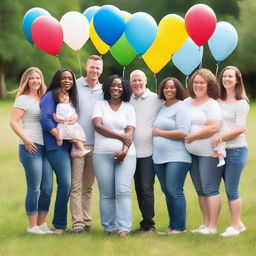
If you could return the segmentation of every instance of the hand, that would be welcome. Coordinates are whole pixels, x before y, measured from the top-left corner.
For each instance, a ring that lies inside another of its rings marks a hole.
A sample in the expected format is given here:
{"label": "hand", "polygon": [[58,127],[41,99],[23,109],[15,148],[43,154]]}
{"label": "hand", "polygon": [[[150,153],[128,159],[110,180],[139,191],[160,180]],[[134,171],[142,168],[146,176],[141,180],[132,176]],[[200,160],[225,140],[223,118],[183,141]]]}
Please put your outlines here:
{"label": "hand", "polygon": [[186,136],[185,136],[184,140],[186,144],[190,144],[193,140],[192,136],[189,134]]}
{"label": "hand", "polygon": [[65,122],[69,125],[71,125],[77,122],[78,118],[77,114],[74,114]]}
{"label": "hand", "polygon": [[221,136],[215,135],[211,138],[211,143],[214,148],[221,142],[220,137]]}
{"label": "hand", "polygon": [[129,147],[132,143],[132,139],[128,136],[125,134],[121,134],[120,137],[121,135],[121,140],[123,143],[124,144]]}
{"label": "hand", "polygon": [[153,136],[158,136],[159,134],[160,129],[158,128],[154,128],[152,132]]}
{"label": "hand", "polygon": [[37,147],[33,141],[29,139],[28,138],[25,142],[24,140],[24,145],[27,151],[32,154],[36,153],[38,149],[37,148]]}
{"label": "hand", "polygon": [[64,124],[64,120],[58,118],[56,114],[54,112],[53,114],[53,120],[58,123]]}
{"label": "hand", "polygon": [[122,151],[118,151],[114,153],[114,158],[117,163],[122,163],[127,153],[127,151],[120,150]]}

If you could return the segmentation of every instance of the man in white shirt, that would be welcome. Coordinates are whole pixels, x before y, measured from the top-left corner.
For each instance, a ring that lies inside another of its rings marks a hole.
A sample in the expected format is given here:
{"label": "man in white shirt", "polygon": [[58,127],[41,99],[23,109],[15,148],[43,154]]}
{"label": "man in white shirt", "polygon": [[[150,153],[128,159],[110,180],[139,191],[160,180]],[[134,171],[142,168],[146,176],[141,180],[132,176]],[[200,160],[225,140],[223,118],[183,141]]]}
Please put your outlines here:
{"label": "man in white shirt", "polygon": [[162,104],[162,101],[158,99],[157,95],[146,88],[147,80],[145,73],[140,70],[134,70],[130,75],[130,85],[133,92],[130,102],[134,107],[136,115],[136,127],[134,137],[134,145],[135,143],[137,161],[135,174],[134,176],[136,193],[139,206],[143,218],[140,223],[140,227],[137,232],[155,232],[154,211],[154,184],[155,174],[152,157],[153,149],[153,137],[152,133],[153,123]]}
{"label": "man in white shirt", "polygon": [[[70,199],[70,207],[72,218],[72,227],[70,232],[74,233],[78,233],[86,231],[89,231],[92,219],[91,214],[91,210],[92,188],[95,178],[94,172],[92,166],[92,153],[83,157],[78,157],[72,158],[72,181]],[[94,139],[94,133],[95,131],[93,126],[91,117],[93,108],[96,102],[103,99],[102,86],[98,80],[103,71],[103,61],[101,57],[96,55],[93,55],[88,57],[88,59],[85,68],[87,74],[86,78],[82,77],[76,80],[78,100],[78,109],[79,123],[82,127],[87,137],[85,144],[85,149],[93,151]]]}

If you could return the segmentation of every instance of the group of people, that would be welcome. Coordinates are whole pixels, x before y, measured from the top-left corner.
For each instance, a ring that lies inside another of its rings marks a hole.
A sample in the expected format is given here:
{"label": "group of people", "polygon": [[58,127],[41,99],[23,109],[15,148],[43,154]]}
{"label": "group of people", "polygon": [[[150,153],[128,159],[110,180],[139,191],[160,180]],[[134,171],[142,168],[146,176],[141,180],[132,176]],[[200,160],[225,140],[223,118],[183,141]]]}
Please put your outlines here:
{"label": "group of people", "polygon": [[[74,73],[67,69],[61,69],[56,72],[48,88],[46,88],[42,72],[36,67],[29,68],[23,73],[11,116],[11,127],[21,140],[19,147],[19,157],[26,173],[27,191],[25,205],[28,218],[27,232],[37,234],[62,233],[66,232],[75,233],[87,232],[91,229],[92,215],[91,209],[92,191],[95,175],[98,183],[101,224],[108,235],[128,236],[132,226],[132,211],[131,190],[134,179],[138,203],[142,217],[139,228],[136,233],[156,232],[154,217],[154,191],[155,173],[165,196],[169,218],[167,230],[159,234],[178,234],[186,231],[186,200],[183,189],[186,177],[189,172],[197,194],[202,215],[202,224],[192,232],[208,235],[217,233],[217,221],[221,209],[219,187],[223,178],[228,199],[231,218],[231,225],[220,235],[225,236],[238,235],[246,229],[240,218],[242,205],[238,190],[240,178],[248,157],[248,149],[245,136],[247,115],[249,110],[249,105],[240,71],[235,66],[228,66],[220,73],[219,82],[209,69],[197,69],[189,79],[188,94],[179,80],[173,77],[165,78],[159,85],[157,94],[146,88],[147,78],[142,70],[134,70],[130,75],[130,81],[116,75],[109,76],[102,85],[98,82],[103,70],[103,61],[100,56],[91,55],[85,64],[86,76],[76,80]],[[45,224],[52,193],[53,171],[56,175],[57,187],[53,221],[54,232]],[[73,227],[67,230],[67,209],[69,199]],[[23,128],[18,125],[21,119]]]}

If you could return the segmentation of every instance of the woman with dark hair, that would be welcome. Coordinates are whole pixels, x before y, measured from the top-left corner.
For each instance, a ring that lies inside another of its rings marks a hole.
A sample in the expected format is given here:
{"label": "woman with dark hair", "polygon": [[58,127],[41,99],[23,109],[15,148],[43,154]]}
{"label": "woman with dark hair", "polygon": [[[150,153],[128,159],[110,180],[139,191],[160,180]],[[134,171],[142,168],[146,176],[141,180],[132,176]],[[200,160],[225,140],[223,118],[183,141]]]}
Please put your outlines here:
{"label": "woman with dark hair", "polygon": [[[63,88],[68,92],[70,100],[72,101],[74,108],[76,105],[76,82],[74,73],[67,69],[61,69],[56,72],[53,77],[47,92],[43,97],[40,103],[41,112],[40,113],[40,121],[42,126],[44,141],[46,149],[46,156],[52,167],[57,177],[57,192],[54,211],[53,224],[55,228],[55,233],[62,234],[66,228],[67,222],[67,206],[70,192],[71,180],[71,166],[70,157],[71,143],[64,140],[62,145],[58,146],[56,139],[58,137],[57,123],[54,119],[53,116],[56,111],[56,107],[57,103],[54,97],[53,91],[58,88]],[[68,124],[72,124],[76,122],[76,117],[67,121]]]}
{"label": "woman with dark hair", "polygon": [[221,113],[220,108],[216,100],[219,96],[219,86],[213,73],[207,69],[199,69],[193,73],[189,81],[189,91],[190,97],[184,100],[188,107],[188,111],[191,117],[191,131],[185,138],[185,144],[188,151],[192,156],[192,163],[190,173],[192,180],[198,196],[200,207],[203,217],[203,222],[198,229],[193,230],[192,232],[208,235],[217,233],[216,227],[219,214],[220,213],[221,203],[219,192],[219,186],[221,181],[222,173],[221,168],[217,168],[218,159],[212,155],[213,153],[213,149],[211,143],[211,137],[220,129],[221,121]]}
{"label": "woman with dark hair", "polygon": [[134,145],[132,142],[133,135],[136,123],[135,111],[129,101],[132,92],[128,83],[125,79],[116,75],[111,75],[102,86],[104,99],[103,101],[98,101],[93,109],[92,118],[95,129],[95,139],[93,159],[93,164],[95,173],[97,180],[100,193],[100,207],[101,223],[104,229],[109,235],[113,235],[117,232],[122,237],[126,237],[131,230],[132,220],[131,188],[136,162],[136,154]]}
{"label": "woman with dark hair", "polygon": [[219,79],[221,94],[219,102],[222,114],[222,118],[223,124],[226,129],[226,131],[212,138],[212,143],[214,147],[222,141],[226,142],[226,163],[223,167],[223,176],[226,192],[228,198],[231,217],[231,224],[222,235],[223,237],[229,236],[238,235],[246,229],[240,218],[241,214],[242,201],[239,195],[238,188],[242,171],[246,164],[248,157],[248,148],[245,135],[246,129],[246,121],[249,109],[248,101],[249,101],[246,95],[241,72],[237,67],[231,66],[226,66],[220,74]]}
{"label": "woman with dark hair", "polygon": [[168,213],[169,215],[169,225],[166,232],[160,232],[160,234],[177,234],[185,232],[186,228],[186,202],[183,190],[185,179],[191,163],[191,156],[186,150],[184,143],[184,139],[190,130],[190,114],[186,106],[183,101],[185,97],[185,91],[180,81],[172,77],[168,77],[161,82],[159,86],[158,93],[159,98],[165,101],[165,103],[160,110],[154,123],[153,135],[154,135],[153,143],[154,147],[153,156],[154,165],[157,176],[161,185],[162,190],[165,195]]}

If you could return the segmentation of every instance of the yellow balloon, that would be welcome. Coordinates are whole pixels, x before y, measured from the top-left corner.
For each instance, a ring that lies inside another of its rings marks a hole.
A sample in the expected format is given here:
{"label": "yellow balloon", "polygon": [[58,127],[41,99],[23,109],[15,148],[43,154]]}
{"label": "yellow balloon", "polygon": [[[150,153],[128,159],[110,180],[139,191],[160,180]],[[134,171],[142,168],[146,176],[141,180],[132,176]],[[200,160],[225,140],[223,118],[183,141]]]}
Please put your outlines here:
{"label": "yellow balloon", "polygon": [[100,38],[95,30],[93,23],[93,19],[90,23],[89,31],[90,33],[90,38],[93,44],[97,50],[100,54],[104,54],[108,52],[110,48],[110,46],[108,45]]}
{"label": "yellow balloon", "polygon": [[179,50],[183,44],[184,44],[188,37],[188,34],[185,27],[185,23],[184,19],[180,16],[175,14],[169,14],[164,17],[163,17],[158,26],[158,36],[161,42],[162,47],[171,55]]}
{"label": "yellow balloon", "polygon": [[163,49],[161,41],[157,36],[155,40],[155,41],[142,57],[145,62],[149,68],[153,73],[157,73],[170,61],[171,57],[171,55],[166,52],[165,49]]}

